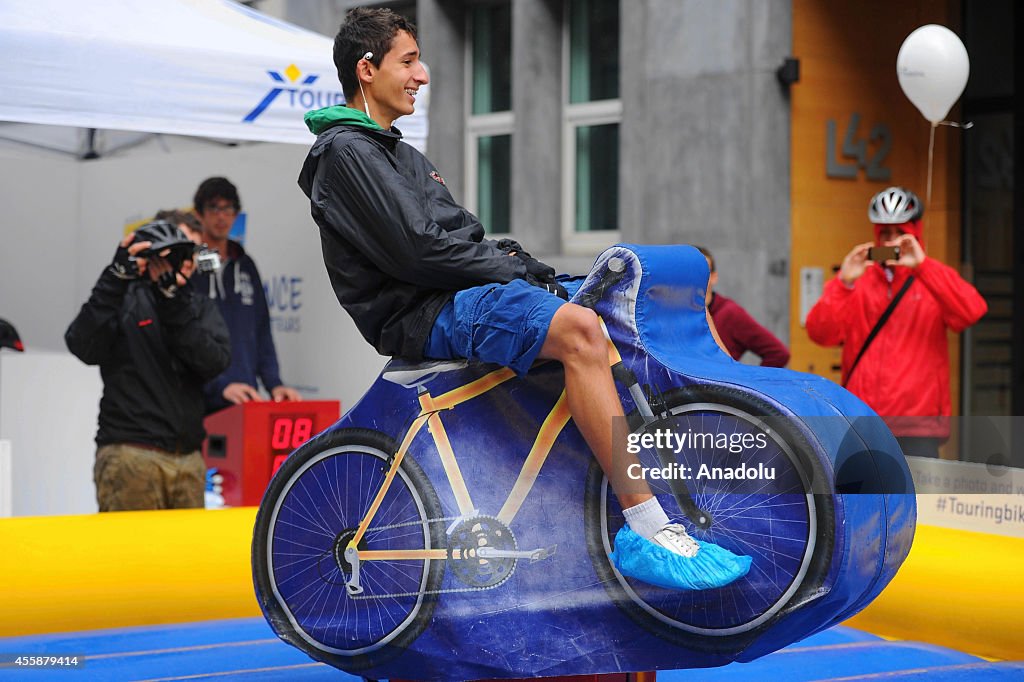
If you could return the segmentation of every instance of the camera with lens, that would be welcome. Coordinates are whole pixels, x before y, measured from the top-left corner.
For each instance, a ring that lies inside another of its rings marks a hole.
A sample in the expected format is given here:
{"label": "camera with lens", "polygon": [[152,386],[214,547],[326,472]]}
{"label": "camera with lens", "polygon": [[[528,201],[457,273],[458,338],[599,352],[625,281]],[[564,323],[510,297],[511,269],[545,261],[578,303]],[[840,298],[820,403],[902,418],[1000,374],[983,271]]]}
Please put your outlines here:
{"label": "camera with lens", "polygon": [[196,270],[205,273],[216,271],[222,266],[219,253],[205,244],[198,246],[192,241],[175,225],[165,220],[157,220],[141,226],[135,233],[134,242],[150,242],[148,247],[132,256],[125,246],[120,246],[110,267],[115,276],[121,279],[134,279],[139,276],[138,259],[159,258],[165,260],[172,268],[161,277],[167,282],[158,282],[158,287],[169,297],[173,296],[175,275],[181,271],[183,265],[195,258]]}
{"label": "camera with lens", "polygon": [[220,269],[221,265],[221,259],[218,251],[210,248],[204,243],[196,252],[196,271],[202,273],[207,273],[214,272]]}
{"label": "camera with lens", "polygon": [[166,221],[154,221],[139,228],[136,232],[135,241],[150,241],[152,246],[137,254],[137,257],[147,258],[158,257],[165,259],[171,266],[174,272],[179,272],[183,264],[195,257],[197,272],[212,272],[220,268],[221,262],[219,253],[205,244],[198,246],[186,237],[178,227]]}

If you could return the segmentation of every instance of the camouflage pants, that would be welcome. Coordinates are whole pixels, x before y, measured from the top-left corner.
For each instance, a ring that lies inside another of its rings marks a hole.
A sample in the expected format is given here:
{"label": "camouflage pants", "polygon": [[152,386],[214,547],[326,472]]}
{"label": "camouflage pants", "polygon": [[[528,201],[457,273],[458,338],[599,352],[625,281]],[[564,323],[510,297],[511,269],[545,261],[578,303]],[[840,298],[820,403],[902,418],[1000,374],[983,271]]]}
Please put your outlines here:
{"label": "camouflage pants", "polygon": [[127,444],[114,444],[98,447],[93,473],[100,512],[115,511],[190,508],[202,508],[204,503],[206,467],[199,450],[184,455]]}

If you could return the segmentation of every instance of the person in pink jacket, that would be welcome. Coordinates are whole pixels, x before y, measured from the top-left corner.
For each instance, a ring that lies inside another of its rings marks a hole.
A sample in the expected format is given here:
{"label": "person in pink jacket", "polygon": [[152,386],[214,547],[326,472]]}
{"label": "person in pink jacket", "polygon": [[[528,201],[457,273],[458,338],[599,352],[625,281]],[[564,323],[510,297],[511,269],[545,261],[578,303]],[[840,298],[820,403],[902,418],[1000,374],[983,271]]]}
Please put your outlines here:
{"label": "person in pink jacket", "polygon": [[[924,209],[917,195],[902,187],[891,187],[875,195],[869,204],[868,219],[874,224],[875,240],[855,246],[846,256],[836,277],[826,284],[822,297],[807,315],[806,328],[811,340],[823,346],[842,345],[842,383],[883,417],[907,455],[938,457],[938,446],[948,438],[951,411],[947,338],[947,329],[958,333],[977,322],[988,310],[983,297],[952,268],[926,255],[923,245],[921,219]],[[910,277],[914,278],[854,368],[854,364],[870,333],[892,300]],[[870,260],[870,248],[891,245],[899,249],[898,256],[880,263]]]}

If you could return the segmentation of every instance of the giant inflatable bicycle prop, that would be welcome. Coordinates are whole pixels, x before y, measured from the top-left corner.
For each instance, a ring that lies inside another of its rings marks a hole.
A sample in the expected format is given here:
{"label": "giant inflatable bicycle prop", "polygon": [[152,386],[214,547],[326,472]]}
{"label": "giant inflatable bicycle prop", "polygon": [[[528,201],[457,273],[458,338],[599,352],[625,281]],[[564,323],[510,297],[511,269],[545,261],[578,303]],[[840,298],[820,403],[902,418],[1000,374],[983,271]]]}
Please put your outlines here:
{"label": "giant inflatable bicycle prop", "polygon": [[850,617],[865,607],[890,581],[910,550],[916,515],[911,477],[893,436],[869,407],[832,382],[809,374],[737,364],[716,346],[705,319],[706,260],[692,246],[615,246],[602,254],[571,300],[595,309],[607,329],[613,373],[627,417],[615,436],[641,460],[629,475],[646,479],[670,516],[681,521],[693,536],[754,559],[747,575],[724,587],[697,591],[667,590],[623,577],[609,560],[615,534],[624,524],[621,509],[568,413],[560,363],[538,363],[524,379],[499,366],[465,363],[389,364],[362,400],[333,426],[294,452],[272,480],[258,513],[253,544],[254,581],[260,606],[277,634],[315,659],[369,677],[436,679],[500,678],[706,667],[755,659]]}

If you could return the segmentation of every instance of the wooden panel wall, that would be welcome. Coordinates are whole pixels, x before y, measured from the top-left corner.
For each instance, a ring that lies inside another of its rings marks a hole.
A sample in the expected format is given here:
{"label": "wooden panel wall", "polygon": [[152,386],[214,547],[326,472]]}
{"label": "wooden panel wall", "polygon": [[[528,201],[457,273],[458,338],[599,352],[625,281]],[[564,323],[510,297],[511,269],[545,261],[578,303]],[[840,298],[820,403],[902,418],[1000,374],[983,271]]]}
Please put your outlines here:
{"label": "wooden panel wall", "polygon": [[[874,239],[866,206],[873,194],[891,185],[906,185],[925,200],[930,125],[902,93],[896,74],[896,56],[906,36],[920,25],[938,23],[959,31],[959,0],[902,0],[896,3],[879,0],[793,0],[793,53],[800,61],[800,81],[791,87],[792,117],[791,152],[792,231],[791,338],[793,369],[816,373],[838,381],[839,348],[823,348],[811,342],[800,322],[800,274],[803,267],[824,267],[826,282],[854,245]],[[960,130],[941,125],[936,131],[931,201],[927,203],[924,219],[925,246],[929,255],[956,266],[960,261]],[[843,140],[854,112],[861,114],[856,139],[867,141],[866,156],[869,160],[880,152],[881,141],[867,139],[875,124],[885,124],[891,133],[891,147],[880,166],[890,169],[890,180],[868,180],[862,167],[852,179],[826,176],[826,127],[829,120],[836,121],[834,159],[841,164],[858,164],[855,159],[843,156]],[[954,413],[957,409],[959,390],[959,344],[951,337]],[[959,110],[957,106],[949,115],[954,121]]]}

